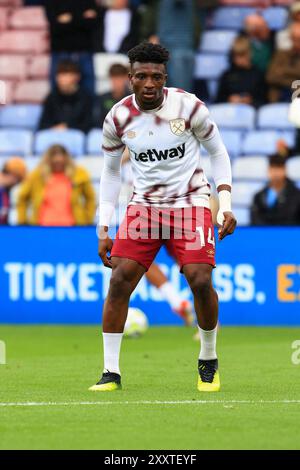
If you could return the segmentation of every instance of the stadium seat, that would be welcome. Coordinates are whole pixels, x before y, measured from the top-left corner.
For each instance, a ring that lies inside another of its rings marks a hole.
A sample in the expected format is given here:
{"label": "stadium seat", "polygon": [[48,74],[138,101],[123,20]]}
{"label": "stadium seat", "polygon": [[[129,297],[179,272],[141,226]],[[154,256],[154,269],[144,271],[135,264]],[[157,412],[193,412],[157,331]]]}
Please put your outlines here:
{"label": "stadium seat", "polygon": [[50,83],[46,80],[27,80],[29,81],[24,81],[17,84],[14,94],[14,101],[17,103],[42,103],[49,92],[50,88]]}
{"label": "stadium seat", "polygon": [[281,133],[274,131],[252,131],[247,133],[243,142],[242,147],[242,154],[247,155],[257,155],[259,154],[270,155],[276,152],[276,144],[278,140],[282,137]]}
{"label": "stadium seat", "polygon": [[233,206],[233,211],[235,216],[237,220],[237,225],[240,226],[246,226],[250,225],[250,211],[248,208],[244,208],[238,207]]}
{"label": "stadium seat", "polygon": [[0,155],[10,156],[11,155],[23,156],[28,155],[32,153],[32,132],[27,130],[18,130],[4,129],[0,129]]}
{"label": "stadium seat", "polygon": [[76,161],[77,164],[85,168],[88,172],[90,174],[91,178],[95,184],[95,185],[99,184],[100,178],[102,171],[104,163],[104,158],[102,157],[97,156],[93,157],[89,156],[84,156],[86,157],[78,158]]}
{"label": "stadium seat", "polygon": [[[231,158],[232,157],[236,157],[241,154],[242,138],[242,134],[244,134],[240,131],[229,130],[225,129],[221,129],[221,135],[224,143]],[[204,147],[202,147],[202,151],[203,155],[207,155],[206,151],[205,151]]]}
{"label": "stadium seat", "polygon": [[38,125],[42,109],[40,105],[11,105],[3,108],[0,112],[0,127],[13,128],[25,128],[32,130],[36,130]]}
{"label": "stadium seat", "polygon": [[258,128],[263,129],[276,129],[281,130],[292,129],[295,127],[288,121],[289,104],[281,103],[276,104],[271,104],[263,106],[258,110]]}
{"label": "stadium seat", "polygon": [[10,18],[9,25],[10,28],[13,29],[46,30],[48,27],[48,23],[44,11],[44,7],[27,7],[16,9],[12,14]]}
{"label": "stadium seat", "polygon": [[48,40],[46,32],[42,31],[18,31],[5,31],[0,34],[0,52],[9,53],[17,53],[40,54],[46,52],[49,48]]}
{"label": "stadium seat", "polygon": [[279,7],[270,7],[263,11],[262,14],[268,24],[270,29],[275,31],[284,29],[286,27],[288,20],[289,14],[287,9]]}
{"label": "stadium seat", "polygon": [[49,77],[50,63],[50,56],[45,54],[41,55],[33,56],[29,63],[28,71],[28,75],[30,78],[39,79],[46,79]]}
{"label": "stadium seat", "polygon": [[212,22],[212,27],[218,29],[228,29],[240,31],[243,28],[244,20],[248,15],[253,13],[256,11],[255,8],[243,7],[220,7],[213,13]]}
{"label": "stadium seat", "polygon": [[34,170],[40,162],[40,158],[39,158],[36,156],[28,156],[24,158],[24,159],[28,172],[30,172]]}
{"label": "stadium seat", "polygon": [[268,163],[268,158],[264,156],[253,156],[249,157],[241,157],[234,160],[232,164],[232,173],[234,179],[247,180],[266,181],[267,177]]}
{"label": "stadium seat", "polygon": [[293,130],[280,132],[282,133],[280,137],[285,140],[289,148],[294,148],[296,140],[296,131],[294,128]]}
{"label": "stadium seat", "polygon": [[273,0],[273,4],[275,5],[284,6],[291,6],[294,1],[295,0]]}
{"label": "stadium seat", "polygon": [[23,0],[0,0],[0,5],[3,6],[15,7],[20,6],[23,2]]}
{"label": "stadium seat", "polygon": [[250,130],[254,128],[256,110],[252,106],[240,104],[234,104],[226,103],[224,104],[217,104],[210,107],[211,116],[221,128],[233,128],[243,130]]}
{"label": "stadium seat", "polygon": [[195,62],[195,78],[200,79],[219,79],[223,72],[228,68],[229,64],[228,57],[227,55],[209,54],[197,54]]}
{"label": "stadium seat", "polygon": [[1,7],[0,5],[0,32],[6,29],[7,25],[8,15],[9,10],[5,7]]}
{"label": "stadium seat", "polygon": [[231,158],[232,157],[236,157],[241,153],[242,139],[243,132],[231,130],[221,129],[221,135],[224,143]]}
{"label": "stadium seat", "polygon": [[72,155],[75,156],[84,155],[84,149],[85,137],[84,133],[78,130],[70,129],[64,131],[46,130],[40,131],[36,133],[34,147],[34,154],[39,155],[43,154],[47,150],[49,146],[53,145],[58,144],[65,146]]}
{"label": "stadium seat", "polygon": [[28,61],[25,56],[11,55],[5,55],[0,54],[0,79],[4,79],[23,80],[26,78],[27,70],[27,65]]}
{"label": "stadium seat", "polygon": [[288,176],[292,179],[296,181],[299,181],[300,179],[300,156],[296,156],[298,157],[294,157],[288,160],[287,165],[287,170]]}
{"label": "stadium seat", "polygon": [[237,206],[241,206],[248,207],[252,204],[253,198],[256,193],[262,189],[263,183],[259,181],[253,181],[234,181],[232,187],[232,201],[233,205]]}
{"label": "stadium seat", "polygon": [[200,44],[200,51],[206,53],[218,53],[227,54],[231,51],[232,44],[237,35],[237,31],[223,31],[207,31],[203,33]]}
{"label": "stadium seat", "polygon": [[220,2],[219,2],[221,5],[234,6],[261,7],[266,7],[270,6],[273,2],[273,0],[220,0]]}
{"label": "stadium seat", "polygon": [[93,129],[88,133],[87,140],[87,153],[90,155],[98,155],[102,153],[102,130],[100,129]]}

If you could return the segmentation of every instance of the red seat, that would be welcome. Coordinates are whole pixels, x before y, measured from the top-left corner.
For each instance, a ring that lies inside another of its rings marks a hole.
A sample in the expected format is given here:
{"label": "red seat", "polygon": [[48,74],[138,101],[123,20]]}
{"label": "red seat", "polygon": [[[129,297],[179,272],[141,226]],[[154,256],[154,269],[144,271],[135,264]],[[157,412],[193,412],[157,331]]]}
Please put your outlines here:
{"label": "red seat", "polygon": [[277,6],[291,6],[294,2],[294,0],[273,0],[273,4]]}
{"label": "red seat", "polygon": [[22,0],[0,0],[0,6],[4,6],[15,7],[20,6],[22,4]]}
{"label": "red seat", "polygon": [[50,59],[49,55],[39,55],[32,57],[32,61],[31,59],[28,70],[28,76],[32,78],[48,78],[49,74],[50,64]]}
{"label": "red seat", "polygon": [[262,8],[271,6],[273,2],[272,0],[220,0],[220,4],[222,5],[229,6],[233,6],[252,7],[258,7]]}
{"label": "red seat", "polygon": [[14,92],[14,101],[17,103],[42,103],[50,90],[50,86],[48,80],[29,80],[18,83]]}
{"label": "red seat", "polygon": [[0,5],[0,31],[2,31],[6,29],[7,27],[8,19],[8,15],[9,9],[5,7],[1,7]]}
{"label": "red seat", "polygon": [[30,29],[46,30],[48,27],[48,23],[44,11],[44,7],[26,7],[24,8],[20,8],[15,10],[11,16],[9,23],[10,28],[15,29],[27,29],[32,30]]}
{"label": "red seat", "polygon": [[10,79],[21,80],[26,78],[27,74],[27,68],[28,60],[26,56],[6,55],[0,55],[0,79]]}
{"label": "red seat", "polygon": [[36,54],[46,52],[49,48],[48,40],[48,36],[46,32],[42,31],[5,31],[0,34],[0,52],[27,53]]}

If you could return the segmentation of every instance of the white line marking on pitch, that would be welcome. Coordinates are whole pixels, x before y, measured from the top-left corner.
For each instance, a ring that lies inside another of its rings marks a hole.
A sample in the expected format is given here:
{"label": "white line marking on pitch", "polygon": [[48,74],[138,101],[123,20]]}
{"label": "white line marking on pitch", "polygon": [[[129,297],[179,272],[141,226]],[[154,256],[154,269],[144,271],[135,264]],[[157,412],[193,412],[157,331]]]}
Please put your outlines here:
{"label": "white line marking on pitch", "polygon": [[300,404],[300,400],[187,400],[183,401],[101,401],[89,402],[85,401],[79,402],[5,402],[0,403],[0,407],[27,407],[66,406],[98,406],[121,405],[188,405],[219,404],[223,405],[238,404],[254,405],[265,404]]}

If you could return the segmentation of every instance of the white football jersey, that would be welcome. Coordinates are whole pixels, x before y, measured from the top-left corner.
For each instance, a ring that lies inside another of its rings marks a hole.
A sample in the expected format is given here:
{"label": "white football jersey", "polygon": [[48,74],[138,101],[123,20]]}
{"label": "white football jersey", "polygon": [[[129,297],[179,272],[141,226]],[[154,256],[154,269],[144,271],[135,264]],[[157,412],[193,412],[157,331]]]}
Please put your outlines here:
{"label": "white football jersey", "polygon": [[199,206],[209,207],[210,186],[201,166],[199,142],[211,139],[216,131],[216,126],[209,118],[209,112],[205,105],[194,95],[175,88],[164,88],[164,101],[159,108],[147,112],[139,108],[134,95],[124,98],[113,107],[106,117],[103,128],[103,150],[106,155],[120,157],[126,145],[129,149],[132,168],[134,189],[130,204],[154,205],[161,207],[176,207]]}

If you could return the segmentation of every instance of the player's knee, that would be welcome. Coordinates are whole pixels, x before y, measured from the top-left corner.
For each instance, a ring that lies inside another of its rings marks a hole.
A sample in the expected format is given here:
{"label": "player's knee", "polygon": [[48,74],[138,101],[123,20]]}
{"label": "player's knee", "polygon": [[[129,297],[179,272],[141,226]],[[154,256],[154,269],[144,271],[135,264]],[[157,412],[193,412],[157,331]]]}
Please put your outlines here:
{"label": "player's knee", "polygon": [[124,269],[120,268],[117,268],[117,269],[113,271],[110,282],[110,297],[118,299],[122,298],[126,298],[130,296],[132,292],[132,288],[131,279]]}
{"label": "player's knee", "polygon": [[188,280],[192,291],[195,295],[200,295],[202,298],[210,294],[211,288],[212,290],[211,274],[209,273],[204,272],[200,272],[194,271],[196,272],[192,273]]}

